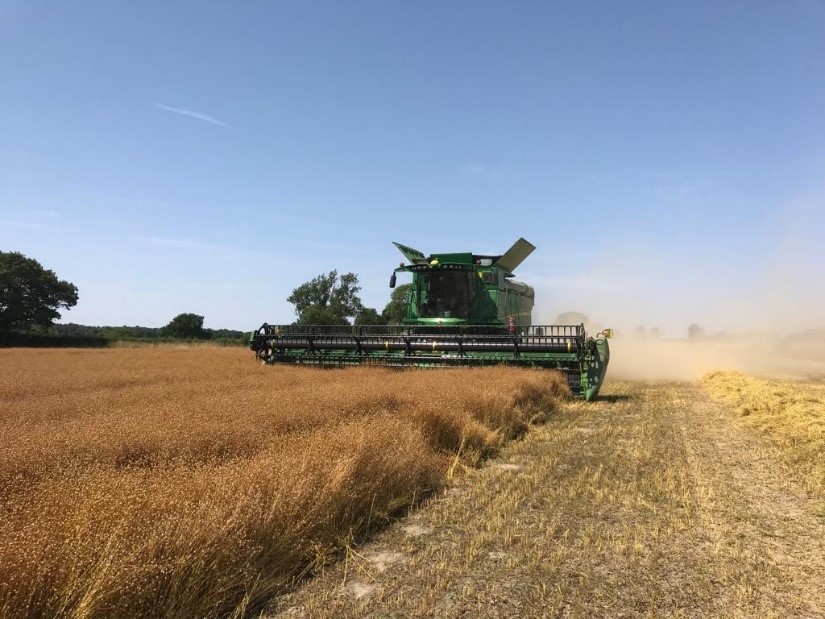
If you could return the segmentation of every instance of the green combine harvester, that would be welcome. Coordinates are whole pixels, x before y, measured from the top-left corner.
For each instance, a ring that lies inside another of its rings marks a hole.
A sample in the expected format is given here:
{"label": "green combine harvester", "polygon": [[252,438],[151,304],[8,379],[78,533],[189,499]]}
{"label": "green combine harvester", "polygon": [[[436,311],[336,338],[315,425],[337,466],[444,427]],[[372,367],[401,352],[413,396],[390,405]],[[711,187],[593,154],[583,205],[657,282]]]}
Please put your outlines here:
{"label": "green combine harvester", "polygon": [[259,360],[268,364],[283,363],[333,367],[356,365],[376,365],[398,367],[442,367],[508,365],[550,369],[563,372],[574,395],[590,400],[596,397],[604,379],[609,357],[608,339],[612,330],[601,331],[595,338],[586,336],[584,325],[531,325],[531,313],[534,302],[534,288],[512,279],[514,270],[536,248],[522,237],[503,255],[476,255],[472,253],[446,253],[427,256],[415,249],[394,242],[406,260],[391,274],[390,287],[396,287],[396,273],[412,273],[412,287],[407,306],[407,314],[400,324],[376,326],[276,325],[264,324],[250,335],[249,344]]}

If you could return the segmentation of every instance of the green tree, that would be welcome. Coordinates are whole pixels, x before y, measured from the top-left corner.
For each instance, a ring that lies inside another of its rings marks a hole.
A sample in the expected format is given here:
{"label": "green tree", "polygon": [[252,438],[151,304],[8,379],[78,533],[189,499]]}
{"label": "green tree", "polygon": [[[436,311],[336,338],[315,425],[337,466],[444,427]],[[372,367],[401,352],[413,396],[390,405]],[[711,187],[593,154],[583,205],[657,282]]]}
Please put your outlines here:
{"label": "green tree", "polygon": [[173,318],[168,324],[161,329],[162,335],[166,337],[185,339],[208,339],[208,332],[203,328],[204,317],[191,313],[182,313]]}
{"label": "green tree", "polygon": [[363,310],[363,305],[358,294],[360,288],[356,274],[348,273],[339,276],[335,269],[326,275],[322,274],[303,284],[293,290],[287,301],[295,305],[295,311],[298,317],[296,324],[349,324],[348,318],[356,316]]}
{"label": "green tree", "polygon": [[376,309],[372,308],[364,308],[356,317],[354,323],[356,325],[382,325],[387,324],[382,315],[378,313]]}
{"label": "green tree", "polygon": [[407,315],[407,309],[409,302],[409,298],[412,291],[412,284],[403,284],[394,289],[391,295],[391,299],[382,312],[382,316],[386,324],[396,324],[401,322]]}
{"label": "green tree", "polygon": [[301,314],[295,324],[300,325],[338,325],[342,326],[350,324],[348,320],[344,317],[339,316],[335,314],[328,308],[316,306],[310,306]]}
{"label": "green tree", "polygon": [[58,309],[74,307],[78,300],[78,291],[75,285],[67,281],[58,279],[54,271],[46,269],[37,261],[27,257],[19,252],[0,252],[0,332],[26,331],[36,327],[49,327],[55,319],[61,318]]}

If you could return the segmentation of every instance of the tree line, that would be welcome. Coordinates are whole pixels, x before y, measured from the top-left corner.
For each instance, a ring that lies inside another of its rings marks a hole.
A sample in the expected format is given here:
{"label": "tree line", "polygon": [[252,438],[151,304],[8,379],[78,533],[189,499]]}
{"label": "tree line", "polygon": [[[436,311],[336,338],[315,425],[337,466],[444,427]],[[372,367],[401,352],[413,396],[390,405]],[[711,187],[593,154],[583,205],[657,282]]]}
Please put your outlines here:
{"label": "tree line", "polygon": [[[149,340],[172,339],[199,340],[244,340],[245,334],[241,331],[226,329],[210,329],[203,326],[204,316],[193,313],[180,313],[163,327],[125,326],[92,326],[73,323],[55,323],[61,311],[75,306],[79,298],[78,287],[68,281],[60,279],[54,271],[43,267],[38,261],[19,252],[0,252],[0,338],[8,342],[25,342],[24,336],[30,337],[83,339],[91,342],[95,340]],[[334,270],[318,276],[294,289],[287,300],[294,305],[297,318],[294,324],[319,324],[340,325],[344,324],[377,325],[400,321],[405,316],[407,299],[411,285],[401,285],[393,291],[390,301],[381,312],[364,306],[358,294],[360,290],[357,275],[351,273],[339,274]]]}
{"label": "tree line", "polygon": [[7,342],[35,342],[38,336],[52,342],[54,338],[69,338],[93,344],[97,340],[156,340],[165,339],[236,340],[240,343],[244,336],[244,332],[227,329],[209,329],[203,327],[204,317],[193,313],[182,313],[174,317],[167,325],[158,328],[138,326],[90,326],[73,323],[55,324],[55,320],[60,318],[60,311],[77,305],[79,295],[77,287],[70,282],[59,279],[55,272],[45,268],[36,260],[28,257],[19,252],[0,252],[0,336]]}
{"label": "tree line", "polygon": [[68,337],[103,338],[113,340],[144,340],[177,339],[227,340],[245,338],[244,332],[236,330],[224,329],[212,329],[203,327],[204,317],[196,314],[187,313],[176,316],[168,325],[161,327],[127,326],[91,326],[74,323],[58,324],[52,325],[49,331],[58,336]]}

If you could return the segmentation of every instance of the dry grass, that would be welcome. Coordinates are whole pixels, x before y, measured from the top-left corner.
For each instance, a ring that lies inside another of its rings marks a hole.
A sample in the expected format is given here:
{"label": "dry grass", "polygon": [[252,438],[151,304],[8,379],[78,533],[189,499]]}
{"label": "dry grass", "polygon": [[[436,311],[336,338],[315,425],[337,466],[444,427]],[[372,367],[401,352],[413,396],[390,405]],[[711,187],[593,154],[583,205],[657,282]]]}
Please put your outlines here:
{"label": "dry grass", "polygon": [[556,375],[544,372],[504,369],[404,372],[367,368],[333,371],[254,365],[248,352],[230,349],[142,349],[106,350],[0,350],[0,617],[241,616],[327,562],[341,549],[443,484],[444,476],[459,463],[475,464],[554,409],[568,391]]}
{"label": "dry grass", "polygon": [[792,381],[756,378],[742,373],[726,371],[709,373],[702,378],[702,385],[714,396],[731,405],[747,424],[764,434],[779,448],[783,455],[792,465],[807,491],[821,498],[825,498],[825,383],[821,380]]}

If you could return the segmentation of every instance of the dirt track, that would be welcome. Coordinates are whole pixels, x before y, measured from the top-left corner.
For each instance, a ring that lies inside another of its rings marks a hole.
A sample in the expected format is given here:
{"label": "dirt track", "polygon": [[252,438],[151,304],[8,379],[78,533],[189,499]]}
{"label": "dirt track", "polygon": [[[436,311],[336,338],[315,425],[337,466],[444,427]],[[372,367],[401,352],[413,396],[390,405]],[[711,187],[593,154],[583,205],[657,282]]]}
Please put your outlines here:
{"label": "dirt track", "polygon": [[448,491],[364,545],[353,547],[346,558],[297,592],[276,601],[268,616],[352,617],[825,617],[825,512],[822,505],[805,496],[775,452],[730,413],[692,384],[670,382],[632,383],[609,383],[600,403],[573,403],[559,416],[509,447],[483,469],[462,474]]}

